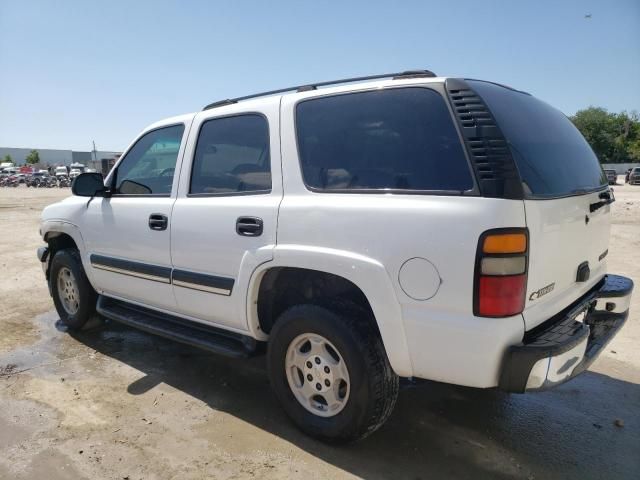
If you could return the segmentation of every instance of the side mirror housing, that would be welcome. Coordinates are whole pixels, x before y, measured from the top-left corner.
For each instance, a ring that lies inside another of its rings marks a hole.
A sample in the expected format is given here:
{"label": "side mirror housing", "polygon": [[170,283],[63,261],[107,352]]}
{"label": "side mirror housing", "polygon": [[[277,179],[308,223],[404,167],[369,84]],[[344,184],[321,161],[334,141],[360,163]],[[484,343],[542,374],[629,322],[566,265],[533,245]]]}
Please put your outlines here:
{"label": "side mirror housing", "polygon": [[72,187],[72,191],[73,195],[85,197],[104,196],[107,189],[104,184],[103,176],[99,173],[82,173],[73,180]]}

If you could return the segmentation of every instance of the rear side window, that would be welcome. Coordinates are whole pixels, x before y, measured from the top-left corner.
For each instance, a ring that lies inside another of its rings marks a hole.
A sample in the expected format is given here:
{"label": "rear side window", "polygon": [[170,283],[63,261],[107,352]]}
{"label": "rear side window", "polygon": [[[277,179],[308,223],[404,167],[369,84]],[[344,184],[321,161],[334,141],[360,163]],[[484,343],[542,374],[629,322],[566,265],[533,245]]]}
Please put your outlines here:
{"label": "rear side window", "polygon": [[315,189],[330,191],[386,190],[395,191],[464,191],[474,188],[469,167],[449,112],[441,95],[430,89],[414,87],[354,93],[301,101],[296,107],[296,124],[298,145],[303,177],[306,185]]}
{"label": "rear side window", "polygon": [[271,188],[271,179],[269,145],[269,136],[267,120],[259,114],[249,114],[213,119],[203,123],[198,137],[191,176],[190,194],[231,194],[245,192],[268,192]]}
{"label": "rear side window", "polygon": [[573,123],[561,112],[530,95],[487,82],[468,80],[469,84],[483,99],[494,116],[510,147],[522,180],[525,193],[530,197],[553,197],[577,194],[596,189],[607,184],[607,179],[592,149]]}

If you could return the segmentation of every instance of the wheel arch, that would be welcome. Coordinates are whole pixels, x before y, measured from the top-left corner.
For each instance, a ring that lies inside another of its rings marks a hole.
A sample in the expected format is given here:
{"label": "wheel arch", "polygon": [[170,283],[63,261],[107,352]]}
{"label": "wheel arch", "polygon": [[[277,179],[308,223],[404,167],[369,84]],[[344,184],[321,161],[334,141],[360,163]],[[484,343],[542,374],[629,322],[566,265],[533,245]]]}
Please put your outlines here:
{"label": "wheel arch", "polygon": [[[41,234],[43,238],[48,245],[50,250],[48,256],[49,262],[58,250],[66,248],[75,248],[79,251],[85,272],[89,281],[93,284],[91,275],[92,271],[88,262],[88,256],[86,253],[85,243],[78,227],[72,223],[60,221],[45,221],[41,227]],[[47,280],[49,273],[49,265],[47,265]]]}
{"label": "wheel arch", "polygon": [[[389,276],[383,265],[374,259],[350,252],[316,247],[286,246],[279,246],[275,248],[273,260],[261,265],[254,271],[249,284],[247,299],[247,317],[249,330],[258,339],[267,341],[269,325],[274,319],[265,318],[264,296],[265,292],[271,290],[282,275],[289,275],[293,277],[306,274],[315,279],[323,278],[331,284],[327,292],[339,291],[348,295],[369,307],[380,335],[391,366],[399,376],[412,376],[412,368],[402,318],[402,312]],[[298,283],[303,286],[303,282]]]}

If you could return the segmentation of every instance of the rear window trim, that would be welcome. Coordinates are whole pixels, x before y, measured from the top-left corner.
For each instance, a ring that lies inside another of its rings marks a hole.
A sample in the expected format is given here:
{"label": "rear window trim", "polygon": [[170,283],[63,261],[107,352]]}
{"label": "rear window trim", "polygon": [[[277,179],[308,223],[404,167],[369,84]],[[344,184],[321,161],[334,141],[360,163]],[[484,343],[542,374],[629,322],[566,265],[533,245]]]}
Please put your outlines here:
{"label": "rear window trim", "polygon": [[578,192],[572,192],[565,194],[555,195],[531,194],[525,193],[523,197],[524,200],[552,200],[565,198],[576,197],[587,195],[602,191],[608,190],[611,187],[607,184],[589,189],[583,189]]}
{"label": "rear window trim", "polygon": [[[296,101],[293,106],[294,128],[296,151],[301,181],[308,192],[323,194],[358,194],[397,195],[450,196],[481,196],[475,173],[472,168],[460,129],[453,115],[450,103],[443,93],[444,84],[406,84],[404,85],[392,85],[381,88],[377,87],[372,87],[322,95],[316,95]],[[472,188],[465,190],[437,190],[395,189],[384,188],[380,189],[331,189],[314,187],[307,184],[304,177],[300,150],[298,130],[297,107],[302,103],[319,99],[375,91],[401,89],[408,89],[410,88],[421,88],[433,91],[441,97],[446,107],[455,130],[463,152],[472,184]]]}

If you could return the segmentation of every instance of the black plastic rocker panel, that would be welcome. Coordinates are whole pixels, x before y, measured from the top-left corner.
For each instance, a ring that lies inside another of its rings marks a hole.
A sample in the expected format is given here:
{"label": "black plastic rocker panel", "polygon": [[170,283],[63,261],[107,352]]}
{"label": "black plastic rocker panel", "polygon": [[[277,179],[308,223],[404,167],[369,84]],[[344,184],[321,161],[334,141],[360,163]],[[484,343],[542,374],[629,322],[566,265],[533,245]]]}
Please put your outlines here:
{"label": "black plastic rocker panel", "polygon": [[460,130],[482,195],[486,197],[512,199],[520,200],[524,198],[522,185],[519,174],[507,142],[490,110],[479,95],[463,79],[452,78],[445,80],[445,87]]}
{"label": "black plastic rocker panel", "polygon": [[250,337],[153,310],[111,298],[100,295],[97,304],[98,313],[111,320],[160,336],[225,356],[237,358],[245,358],[257,353],[259,342]]}

